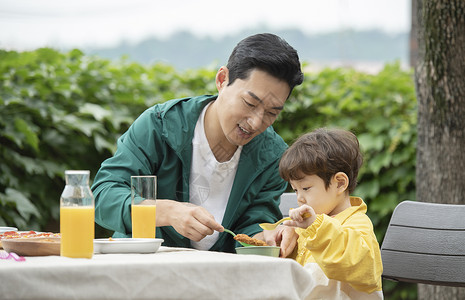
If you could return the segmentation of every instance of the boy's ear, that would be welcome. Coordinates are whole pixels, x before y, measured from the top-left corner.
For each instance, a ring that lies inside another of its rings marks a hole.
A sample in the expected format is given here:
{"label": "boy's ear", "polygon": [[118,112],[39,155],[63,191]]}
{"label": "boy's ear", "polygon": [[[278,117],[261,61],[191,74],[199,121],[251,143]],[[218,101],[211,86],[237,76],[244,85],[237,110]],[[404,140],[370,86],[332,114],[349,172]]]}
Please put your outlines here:
{"label": "boy's ear", "polygon": [[347,175],[343,172],[339,172],[334,175],[334,179],[338,190],[338,193],[342,193],[346,191],[348,187],[349,183],[349,179]]}

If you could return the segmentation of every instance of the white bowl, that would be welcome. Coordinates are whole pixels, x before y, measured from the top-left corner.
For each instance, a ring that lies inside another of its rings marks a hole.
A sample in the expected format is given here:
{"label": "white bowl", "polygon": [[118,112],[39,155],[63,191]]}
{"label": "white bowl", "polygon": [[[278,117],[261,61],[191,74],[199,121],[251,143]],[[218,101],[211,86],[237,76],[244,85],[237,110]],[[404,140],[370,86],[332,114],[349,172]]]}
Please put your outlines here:
{"label": "white bowl", "polygon": [[106,238],[104,239],[94,239],[94,253],[153,253],[157,252],[161,244],[165,240],[161,239],[139,238]]}

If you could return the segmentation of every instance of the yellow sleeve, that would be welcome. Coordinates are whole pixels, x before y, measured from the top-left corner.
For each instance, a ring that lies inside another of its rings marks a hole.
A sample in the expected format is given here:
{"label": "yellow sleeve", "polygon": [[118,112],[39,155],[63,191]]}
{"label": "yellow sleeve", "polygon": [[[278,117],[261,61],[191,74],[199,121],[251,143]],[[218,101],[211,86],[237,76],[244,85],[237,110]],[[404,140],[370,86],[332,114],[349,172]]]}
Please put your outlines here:
{"label": "yellow sleeve", "polygon": [[381,279],[382,270],[383,270],[379,246],[373,231],[373,227],[371,221],[365,214],[357,213],[345,220],[343,225],[339,220],[326,215],[319,215],[312,225],[302,232],[302,236],[306,239],[305,246],[311,253],[313,257],[328,278],[349,283],[354,289],[368,293],[381,290],[382,286]]}

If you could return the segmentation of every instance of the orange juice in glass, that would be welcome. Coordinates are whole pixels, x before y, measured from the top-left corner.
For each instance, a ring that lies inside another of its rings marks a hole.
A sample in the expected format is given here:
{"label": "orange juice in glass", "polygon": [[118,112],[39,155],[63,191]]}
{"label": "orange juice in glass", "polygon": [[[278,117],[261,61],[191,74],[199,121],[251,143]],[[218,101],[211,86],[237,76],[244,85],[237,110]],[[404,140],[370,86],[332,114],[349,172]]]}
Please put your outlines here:
{"label": "orange juice in glass", "polygon": [[132,238],[155,238],[156,218],[156,176],[131,176],[131,193],[132,203],[131,208],[132,230]]}
{"label": "orange juice in glass", "polygon": [[91,258],[93,254],[94,226],[94,198],[89,186],[89,178],[90,172],[86,170],[65,170],[66,184],[60,199],[60,212],[61,256],[76,258]]}
{"label": "orange juice in glass", "polygon": [[[132,205],[132,238],[155,238],[156,218],[156,205],[148,204],[141,204],[137,205]],[[149,202],[152,200],[148,200]]]}

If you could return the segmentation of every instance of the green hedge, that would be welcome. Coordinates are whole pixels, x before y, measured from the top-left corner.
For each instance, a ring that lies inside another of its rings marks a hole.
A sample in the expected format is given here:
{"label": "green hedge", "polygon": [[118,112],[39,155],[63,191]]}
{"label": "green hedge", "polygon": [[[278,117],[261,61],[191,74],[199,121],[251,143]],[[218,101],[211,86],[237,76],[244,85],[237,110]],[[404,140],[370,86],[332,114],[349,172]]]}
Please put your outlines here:
{"label": "green hedge", "polygon": [[360,172],[359,183],[353,195],[361,196],[367,203],[369,208],[369,215],[373,221],[378,239],[381,241],[393,210],[400,201],[408,199],[415,200],[416,114],[417,109],[412,74],[400,69],[399,64],[385,65],[383,70],[375,75],[363,73],[350,69],[325,69],[317,73],[306,73],[303,85],[296,88],[291,98],[274,126],[283,138],[290,144],[300,135],[318,127],[338,127],[351,130],[358,136],[364,156],[364,164]]}
{"label": "green hedge", "polygon": [[33,228],[39,230],[55,227],[59,216],[59,198],[64,186],[64,169],[90,169],[92,179],[102,162],[116,150],[116,140],[147,107],[170,98],[182,97],[207,91],[214,92],[215,86],[212,79],[216,73],[212,70],[200,70],[178,73],[171,66],[163,65],[145,66],[125,61],[114,64],[107,60],[86,56],[77,49],[67,53],[61,53],[51,49],[40,49],[23,53],[0,51],[0,207],[0,225],[6,224],[23,229]]}
{"label": "green hedge", "polygon": [[[77,50],[64,53],[45,48],[29,52],[0,51],[0,225],[16,226],[20,229],[57,230],[59,215],[59,198],[64,186],[64,170],[69,169],[90,169],[92,179],[102,162],[114,152],[117,139],[140,113],[153,104],[180,97],[216,93],[214,78],[217,69],[207,68],[179,72],[169,65],[159,64],[146,66],[124,60],[113,62],[101,58],[88,56]],[[382,71],[374,75],[343,68],[327,69],[318,72],[306,71],[304,84],[296,88],[274,126],[278,133],[290,144],[301,134],[321,126],[340,127],[351,130],[359,137],[365,161],[359,177],[359,184],[354,194],[360,196],[367,202],[378,239],[382,240],[393,209],[400,201],[408,199],[415,200],[416,103],[412,73],[401,69],[399,64],[387,64]],[[387,294],[394,298],[409,298],[413,295],[392,282],[386,282],[385,287]]]}

